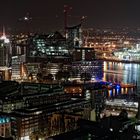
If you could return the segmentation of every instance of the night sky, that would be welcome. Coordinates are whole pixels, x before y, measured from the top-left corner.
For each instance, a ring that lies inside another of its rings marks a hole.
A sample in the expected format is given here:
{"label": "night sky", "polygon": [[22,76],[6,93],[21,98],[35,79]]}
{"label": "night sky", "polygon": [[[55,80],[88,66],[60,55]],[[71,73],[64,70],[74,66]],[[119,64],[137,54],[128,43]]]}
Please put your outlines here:
{"label": "night sky", "polygon": [[[83,16],[87,16],[83,26],[86,27],[90,27],[94,28],[98,27],[102,28],[107,27],[123,27],[127,26],[132,27],[140,27],[140,0],[0,0],[0,27],[5,26],[7,30],[7,32],[11,32],[27,30],[49,32],[62,29],[64,25],[64,18],[63,9],[64,5],[68,5],[72,7],[72,10],[69,11],[69,15],[68,21],[69,25],[78,24],[80,21],[80,17]],[[25,16],[28,12],[32,18],[32,20],[28,23],[19,19]]]}

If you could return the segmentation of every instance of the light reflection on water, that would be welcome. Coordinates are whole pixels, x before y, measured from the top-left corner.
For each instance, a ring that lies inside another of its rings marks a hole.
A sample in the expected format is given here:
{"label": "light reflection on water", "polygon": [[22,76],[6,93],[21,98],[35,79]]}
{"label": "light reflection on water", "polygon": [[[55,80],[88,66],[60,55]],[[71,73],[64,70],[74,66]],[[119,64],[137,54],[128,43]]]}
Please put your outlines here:
{"label": "light reflection on water", "polygon": [[134,85],[137,81],[138,89],[139,91],[140,89],[140,64],[124,63],[112,62],[108,62],[104,61],[104,73],[103,80],[106,81],[116,82],[121,83],[119,82],[124,83],[134,83]]}

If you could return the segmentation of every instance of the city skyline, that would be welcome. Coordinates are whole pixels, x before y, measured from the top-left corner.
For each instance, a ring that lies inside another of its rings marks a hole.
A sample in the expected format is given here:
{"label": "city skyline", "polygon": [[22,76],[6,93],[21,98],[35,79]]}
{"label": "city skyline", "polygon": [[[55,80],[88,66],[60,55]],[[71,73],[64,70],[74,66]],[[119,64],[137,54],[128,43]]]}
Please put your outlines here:
{"label": "city skyline", "polygon": [[139,2],[135,0],[89,0],[85,1],[75,0],[42,0],[38,1],[28,0],[13,0],[8,2],[1,0],[0,27],[0,113],[0,139],[23,140],[44,140],[51,139],[55,140],[94,139],[114,140],[127,139],[140,139],[140,45],[140,33]]}
{"label": "city skyline", "polygon": [[[137,0],[134,1],[130,0],[123,0],[125,1],[119,0],[114,0],[116,1],[108,0],[104,1],[98,0],[89,0],[85,1],[75,0],[77,1],[71,0],[72,1],[65,0],[61,0],[58,2],[54,0],[47,0],[49,1],[43,0],[39,1],[27,0],[21,1],[19,2],[18,0],[14,0],[7,3],[6,1],[1,1],[0,26],[1,28],[3,25],[7,27],[8,32],[13,32],[17,31],[18,32],[29,29],[32,31],[41,31],[48,32],[63,29],[64,27],[64,15],[63,11],[64,9],[64,5],[69,5],[73,9],[69,11],[68,15],[68,22],[70,25],[79,23],[82,16],[86,16],[85,22],[84,23],[84,27],[92,28],[101,27],[99,28],[110,27],[138,27],[140,26],[140,22],[139,13],[140,12],[139,5],[140,2]],[[27,22],[21,19],[28,15],[28,13],[31,18],[31,20]]]}

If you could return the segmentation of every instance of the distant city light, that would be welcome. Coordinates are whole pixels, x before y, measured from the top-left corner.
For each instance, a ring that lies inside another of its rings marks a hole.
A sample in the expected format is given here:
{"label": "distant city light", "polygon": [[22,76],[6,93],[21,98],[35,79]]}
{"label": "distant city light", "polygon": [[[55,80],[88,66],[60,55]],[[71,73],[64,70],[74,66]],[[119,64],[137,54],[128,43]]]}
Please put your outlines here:
{"label": "distant city light", "polygon": [[24,17],[24,21],[25,19],[26,21],[30,19],[28,17]]}

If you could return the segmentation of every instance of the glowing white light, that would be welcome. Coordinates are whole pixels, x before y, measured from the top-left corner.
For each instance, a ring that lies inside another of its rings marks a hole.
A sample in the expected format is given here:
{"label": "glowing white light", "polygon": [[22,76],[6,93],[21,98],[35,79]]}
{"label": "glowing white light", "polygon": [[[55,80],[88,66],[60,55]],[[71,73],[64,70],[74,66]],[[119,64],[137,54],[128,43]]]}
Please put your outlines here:
{"label": "glowing white light", "polygon": [[20,140],[30,140],[29,137],[30,136],[25,136],[20,138],[22,139]]}
{"label": "glowing white light", "polygon": [[0,39],[2,40],[5,40],[6,38],[6,36],[4,35],[3,36],[2,35]]}
{"label": "glowing white light", "polygon": [[42,112],[43,111],[39,111],[34,114],[41,114]]}
{"label": "glowing white light", "polygon": [[4,43],[9,43],[11,41],[4,35],[0,37],[0,40],[4,40]]}
{"label": "glowing white light", "polygon": [[28,17],[24,17],[24,20],[28,20]]}
{"label": "glowing white light", "polygon": [[4,41],[5,43],[9,43],[10,41],[7,37]]}

